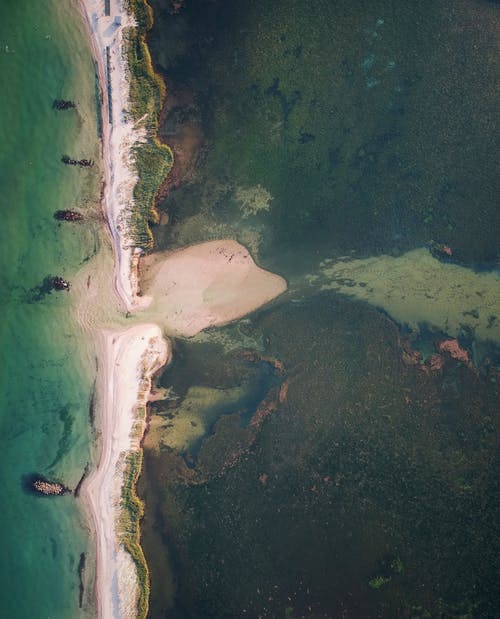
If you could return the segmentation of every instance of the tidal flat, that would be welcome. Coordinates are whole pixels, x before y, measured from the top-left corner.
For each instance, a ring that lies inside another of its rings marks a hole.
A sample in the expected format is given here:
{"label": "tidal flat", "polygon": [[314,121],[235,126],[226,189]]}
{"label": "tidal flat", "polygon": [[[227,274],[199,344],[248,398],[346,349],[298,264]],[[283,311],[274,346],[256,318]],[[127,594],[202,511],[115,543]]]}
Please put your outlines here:
{"label": "tidal flat", "polygon": [[[476,317],[457,318],[452,332],[446,330],[446,305],[455,309],[453,295],[433,323],[414,321],[408,330],[404,314],[390,317],[369,302],[351,298],[348,281],[324,291],[325,264],[395,259],[436,246],[450,248],[454,271],[489,271],[497,278],[499,221],[494,119],[498,105],[500,10],[496,3],[470,0],[409,3],[376,2],[192,1],[177,9],[169,1],[153,0],[154,25],[148,39],[154,65],[166,82],[167,94],[159,128],[160,137],[174,149],[174,164],[159,198],[160,224],[153,229],[156,250],[164,251],[211,239],[234,238],[247,247],[258,264],[286,278],[290,288],[269,307],[233,324],[174,342],[174,361],[159,380],[168,397],[153,404],[144,449],[144,469],[137,488],[146,505],[141,537],[151,576],[150,617],[176,619],[253,617],[448,618],[493,618],[500,604],[496,583],[500,575],[500,540],[494,528],[500,502],[498,393],[500,382],[500,353],[496,343],[475,329]],[[428,361],[443,338],[456,336],[475,362],[466,364],[443,354],[438,371]]]}

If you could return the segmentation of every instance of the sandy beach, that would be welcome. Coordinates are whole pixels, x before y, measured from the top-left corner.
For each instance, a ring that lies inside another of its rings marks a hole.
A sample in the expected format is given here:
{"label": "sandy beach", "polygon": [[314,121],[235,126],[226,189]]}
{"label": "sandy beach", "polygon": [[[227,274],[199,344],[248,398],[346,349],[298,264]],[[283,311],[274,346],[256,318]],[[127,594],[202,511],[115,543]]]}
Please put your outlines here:
{"label": "sandy beach", "polygon": [[[144,413],[153,374],[169,361],[169,347],[159,327],[153,324],[142,324],[127,330],[116,331],[98,330],[97,356],[99,360],[97,421],[100,432],[100,454],[97,467],[88,478],[82,489],[82,495],[91,519],[97,542],[96,565],[96,611],[99,618],[133,618],[137,616],[138,580],[132,559],[119,541],[117,527],[126,455],[140,449],[139,442],[144,429]],[[121,304],[127,312],[140,308],[147,300],[138,296],[137,266],[139,251],[128,245],[126,215],[133,202],[133,192],[137,179],[131,156],[133,146],[144,136],[124,114],[129,98],[126,64],[122,55],[123,29],[133,25],[120,0],[110,0],[110,17],[104,14],[105,8],[103,0],[81,0],[80,6],[87,28],[101,88],[102,156],[104,170],[102,208],[113,246],[114,264],[114,289]],[[109,49],[110,67],[109,81],[111,100],[108,95],[107,49]],[[87,307],[80,312],[86,321],[91,312]]]}
{"label": "sandy beach", "polygon": [[[80,5],[86,24],[101,87],[102,108],[101,112],[102,126],[102,154],[104,175],[103,194],[103,211],[114,248],[115,270],[114,285],[119,298],[127,311],[131,311],[147,303],[146,299],[138,296],[137,262],[140,250],[129,245],[126,218],[133,201],[133,192],[137,179],[132,160],[132,146],[144,140],[144,131],[137,128],[124,112],[129,106],[129,90],[127,78],[127,67],[122,55],[123,35],[125,29],[134,25],[132,19],[124,9],[122,0],[110,0],[110,16],[105,16],[105,4],[103,0],[80,0]],[[109,83],[110,99],[108,90],[107,49],[109,49],[110,63]]]}
{"label": "sandy beach", "polygon": [[124,455],[140,449],[140,438],[144,428],[145,420],[139,409],[144,410],[150,393],[152,375],[170,361],[170,347],[156,324],[142,324],[124,331],[100,331],[98,341],[98,354],[101,365],[98,388],[98,396],[100,404],[99,427],[101,435],[101,453],[98,466],[88,478],[82,490],[82,495],[89,506],[97,538],[97,617],[114,618],[136,617],[138,591],[134,566],[130,557],[118,542],[116,521],[119,508],[124,468]]}

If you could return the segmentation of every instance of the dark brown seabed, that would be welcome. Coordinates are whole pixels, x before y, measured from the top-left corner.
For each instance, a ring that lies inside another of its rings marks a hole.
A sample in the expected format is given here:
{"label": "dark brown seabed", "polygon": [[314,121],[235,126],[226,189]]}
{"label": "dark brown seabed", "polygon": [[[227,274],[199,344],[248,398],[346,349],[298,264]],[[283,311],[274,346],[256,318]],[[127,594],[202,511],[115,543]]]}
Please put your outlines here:
{"label": "dark brown seabed", "polygon": [[[151,618],[182,619],[252,617],[360,618],[494,618],[499,609],[500,541],[497,528],[499,498],[499,350],[475,341],[473,333],[463,334],[471,350],[481,349],[472,368],[446,357],[443,369],[433,372],[405,363],[408,335],[414,347],[422,346],[423,332],[406,334],[376,309],[323,292],[292,304],[294,282],[328,256],[394,254],[435,241],[451,246],[459,263],[489,267],[498,261],[498,162],[495,156],[500,12],[496,3],[476,0],[405,3],[387,2],[190,2],[175,16],[169,2],[153,1],[156,19],[149,46],[172,95],[163,116],[162,136],[180,152],[160,206],[170,221],[155,230],[158,249],[223,236],[257,240],[252,251],[261,264],[290,278],[293,291],[283,302],[210,336],[210,343],[177,343],[176,360],[161,379],[179,399],[153,406],[153,416],[167,426],[146,437],[144,469],[138,488],[146,504],[142,541],[151,573]],[[249,384],[247,395],[232,411],[214,409],[206,436],[186,453],[157,448],[193,385],[226,391]],[[262,184],[274,196],[269,211],[244,219],[235,198],[235,188]],[[220,343],[222,337],[233,342],[234,350],[227,353]],[[442,334],[429,333],[425,344],[432,347]],[[269,359],[282,364],[283,372],[269,369]],[[252,362],[241,351],[257,355]]]}

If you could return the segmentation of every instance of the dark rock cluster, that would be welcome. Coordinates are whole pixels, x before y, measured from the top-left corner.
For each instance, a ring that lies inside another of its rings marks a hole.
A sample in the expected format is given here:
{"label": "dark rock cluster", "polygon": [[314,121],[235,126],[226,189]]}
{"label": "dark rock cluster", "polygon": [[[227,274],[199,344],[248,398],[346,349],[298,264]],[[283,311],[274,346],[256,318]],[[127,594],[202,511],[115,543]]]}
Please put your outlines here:
{"label": "dark rock cluster", "polygon": [[54,219],[61,221],[67,221],[76,222],[81,221],[85,218],[81,213],[69,210],[57,210],[54,214]]}
{"label": "dark rock cluster", "polygon": [[24,487],[26,491],[34,494],[48,496],[61,496],[72,491],[59,482],[47,479],[43,475],[34,474],[24,477]]}
{"label": "dark rock cluster", "polygon": [[53,291],[70,291],[70,283],[59,276],[48,275],[39,286],[32,288],[28,293],[28,302],[37,302],[42,300],[45,296]]}
{"label": "dark rock cluster", "polygon": [[64,290],[68,291],[70,288],[70,283],[62,278],[58,276],[52,276],[54,277],[50,277],[46,278],[47,281],[51,288],[55,290]]}
{"label": "dark rock cluster", "polygon": [[57,99],[53,101],[53,109],[60,111],[62,111],[70,109],[75,109],[76,105],[73,101],[60,99]]}
{"label": "dark rock cluster", "polygon": [[89,159],[82,159],[78,160],[70,158],[68,155],[63,155],[61,158],[61,162],[67,165],[83,167],[91,167],[94,165],[94,161]]}

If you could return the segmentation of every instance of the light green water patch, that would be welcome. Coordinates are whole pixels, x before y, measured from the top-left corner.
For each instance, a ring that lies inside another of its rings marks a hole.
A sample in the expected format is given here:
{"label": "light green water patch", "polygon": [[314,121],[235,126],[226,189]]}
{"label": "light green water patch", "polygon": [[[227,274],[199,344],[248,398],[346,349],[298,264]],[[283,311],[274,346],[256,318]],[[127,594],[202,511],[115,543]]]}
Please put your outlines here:
{"label": "light green water patch", "polygon": [[220,415],[238,411],[243,405],[245,398],[249,398],[250,390],[250,384],[245,384],[241,386],[225,389],[219,389],[203,386],[194,386],[189,389],[182,403],[175,411],[174,418],[162,421],[156,416],[154,426],[154,434],[161,430],[158,447],[167,446],[181,453],[186,453],[195,447],[210,430],[212,426]]}
{"label": "light green water patch", "polygon": [[[70,495],[52,500],[29,495],[22,488],[23,475],[37,473],[58,479],[74,489],[89,458],[91,437],[89,410],[95,367],[93,344],[76,319],[77,291],[73,288],[67,293],[54,292],[33,303],[29,292],[48,275],[60,275],[71,281],[98,248],[99,150],[97,138],[94,67],[76,3],[47,0],[35,2],[7,0],[0,5],[0,64],[5,91],[0,101],[0,209],[3,223],[0,228],[1,288],[0,354],[2,371],[0,378],[0,484],[5,495],[0,528],[0,577],[5,594],[0,597],[0,616],[13,618],[46,617],[53,619],[92,616],[92,560],[88,556],[83,609],[79,609],[78,561],[82,552],[91,553],[92,545],[76,499]],[[86,216],[82,225],[57,223],[52,216],[59,209],[76,209]],[[94,168],[80,169],[60,163],[63,154],[96,160]],[[62,112],[51,109],[55,98],[74,100],[78,109]]]}
{"label": "light green water patch", "polygon": [[253,349],[263,351],[264,347],[261,334],[253,329],[252,319],[244,318],[236,322],[219,328],[209,329],[201,332],[192,338],[192,341],[198,343],[213,343],[221,346],[226,353],[243,348]]}
{"label": "light green water patch", "polygon": [[418,331],[419,323],[426,323],[433,328],[455,336],[466,330],[472,330],[478,338],[500,343],[500,275],[496,272],[479,272],[454,264],[441,262],[432,256],[427,249],[420,248],[397,257],[383,256],[340,262],[322,261],[320,275],[309,275],[308,281],[323,290],[335,290],[352,297],[366,301],[383,309],[398,322]]}

